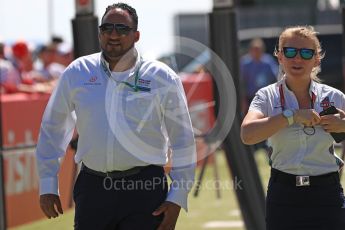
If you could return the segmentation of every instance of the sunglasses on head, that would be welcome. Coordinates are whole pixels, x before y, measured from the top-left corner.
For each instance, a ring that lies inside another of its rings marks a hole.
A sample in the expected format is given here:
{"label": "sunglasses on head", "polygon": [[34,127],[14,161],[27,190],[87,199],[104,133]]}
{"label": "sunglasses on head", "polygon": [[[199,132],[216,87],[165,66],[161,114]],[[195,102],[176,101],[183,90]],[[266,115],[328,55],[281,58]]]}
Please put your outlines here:
{"label": "sunglasses on head", "polygon": [[302,59],[307,60],[311,60],[315,53],[315,50],[306,48],[300,48],[300,49],[292,47],[283,47],[283,53],[286,58],[292,58],[296,57],[298,51]]}
{"label": "sunglasses on head", "polygon": [[111,34],[113,32],[114,28],[116,32],[120,35],[128,35],[131,30],[133,30],[134,29],[124,24],[119,24],[105,23],[101,25],[100,24],[99,28],[102,33]]}

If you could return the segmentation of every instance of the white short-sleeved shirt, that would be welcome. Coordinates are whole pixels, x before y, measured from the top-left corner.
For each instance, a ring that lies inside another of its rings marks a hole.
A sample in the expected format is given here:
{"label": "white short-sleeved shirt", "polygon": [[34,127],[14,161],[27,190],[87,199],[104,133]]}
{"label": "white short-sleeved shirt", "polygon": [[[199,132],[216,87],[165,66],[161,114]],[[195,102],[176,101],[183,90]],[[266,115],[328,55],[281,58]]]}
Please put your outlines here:
{"label": "white short-sleeved shirt", "polygon": [[[334,140],[330,134],[324,131],[320,125],[315,125],[315,135],[308,135],[304,133],[302,124],[294,124],[277,132],[268,139],[270,163],[272,167],[287,173],[298,175],[319,175],[337,171],[343,166],[343,162],[334,152]],[[298,102],[293,92],[289,90],[285,83],[285,77],[282,80],[261,89],[257,92],[250,106],[249,110],[260,111],[266,117],[274,116],[282,113],[282,109],[279,90],[279,86],[282,85],[285,101],[285,109],[299,110]],[[315,95],[314,110],[319,113],[324,109],[332,105],[343,110],[345,109],[345,97],[342,92],[330,86],[312,81],[310,85],[309,93]]]}

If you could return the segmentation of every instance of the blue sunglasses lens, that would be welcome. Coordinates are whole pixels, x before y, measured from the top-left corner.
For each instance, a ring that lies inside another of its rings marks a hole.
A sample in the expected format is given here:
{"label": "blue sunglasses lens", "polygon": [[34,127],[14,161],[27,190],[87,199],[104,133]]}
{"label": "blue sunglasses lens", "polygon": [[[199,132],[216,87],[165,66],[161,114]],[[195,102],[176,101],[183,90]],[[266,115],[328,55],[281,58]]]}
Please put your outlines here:
{"label": "blue sunglasses lens", "polygon": [[284,54],[284,56],[288,58],[292,58],[296,56],[297,54],[297,49],[293,48],[283,48]]}
{"label": "blue sunglasses lens", "polygon": [[300,52],[300,54],[303,59],[307,60],[311,59],[314,55],[314,50],[310,49],[301,49]]}

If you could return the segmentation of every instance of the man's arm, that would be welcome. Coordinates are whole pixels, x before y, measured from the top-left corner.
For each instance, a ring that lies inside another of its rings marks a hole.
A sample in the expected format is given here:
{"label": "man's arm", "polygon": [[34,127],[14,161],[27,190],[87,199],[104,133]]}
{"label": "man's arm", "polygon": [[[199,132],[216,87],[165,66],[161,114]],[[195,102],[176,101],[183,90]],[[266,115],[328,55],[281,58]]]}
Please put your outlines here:
{"label": "man's arm", "polygon": [[168,135],[172,152],[172,168],[169,175],[172,181],[166,201],[152,214],[159,215],[163,213],[165,216],[158,230],[168,229],[172,229],[175,225],[181,207],[187,211],[187,197],[193,185],[194,181],[196,158],[196,150],[193,130],[188,110],[187,103],[181,81],[177,76],[175,76],[165,99],[165,103],[164,120]]}
{"label": "man's arm", "polygon": [[39,178],[40,178],[40,205],[42,210],[48,218],[57,217],[58,213],[62,213],[61,203],[59,198],[58,187],[58,172],[60,167],[59,160],[60,157],[64,156],[67,147],[72,136],[75,124],[75,120],[72,111],[73,111],[69,97],[70,93],[66,76],[62,78],[51,96],[43,116],[41,126],[39,138],[36,150],[36,155]]}

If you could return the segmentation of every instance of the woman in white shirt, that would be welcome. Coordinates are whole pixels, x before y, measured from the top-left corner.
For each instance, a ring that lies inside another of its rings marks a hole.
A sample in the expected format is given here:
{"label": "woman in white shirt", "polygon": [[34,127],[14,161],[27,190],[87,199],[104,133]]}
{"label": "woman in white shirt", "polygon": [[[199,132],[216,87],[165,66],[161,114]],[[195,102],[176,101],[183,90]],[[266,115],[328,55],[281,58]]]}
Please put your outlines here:
{"label": "woman in white shirt", "polygon": [[[241,138],[245,144],[255,144],[264,140],[268,139],[271,176],[267,193],[266,218],[267,230],[302,229],[323,229],[336,230],[345,229],[345,199],[339,179],[339,169],[343,166],[343,162],[334,152],[334,140],[331,134],[345,132],[345,96],[341,91],[320,83],[317,75],[320,71],[320,64],[324,55],[314,27],[308,26],[298,26],[285,29],[279,37],[279,46],[275,52],[281,68],[281,80],[276,83],[263,88],[259,90],[251,103],[249,110],[243,121],[241,129]],[[319,113],[327,109],[335,109],[331,106],[337,107],[337,115],[327,115],[321,116]]]}

